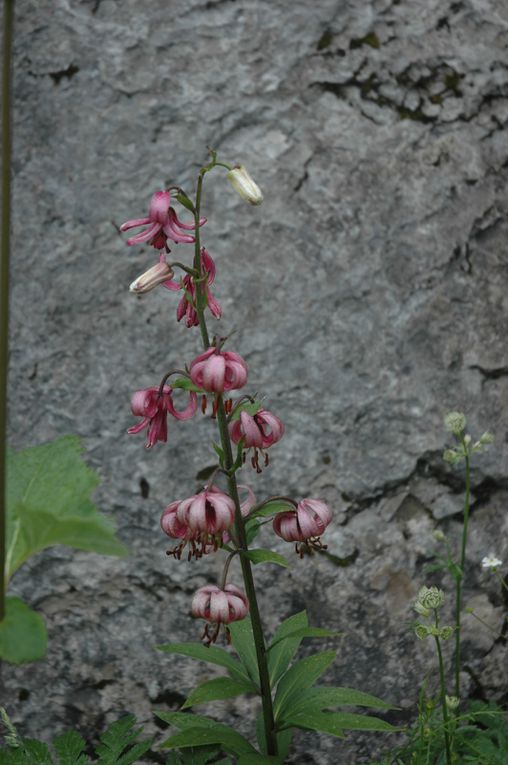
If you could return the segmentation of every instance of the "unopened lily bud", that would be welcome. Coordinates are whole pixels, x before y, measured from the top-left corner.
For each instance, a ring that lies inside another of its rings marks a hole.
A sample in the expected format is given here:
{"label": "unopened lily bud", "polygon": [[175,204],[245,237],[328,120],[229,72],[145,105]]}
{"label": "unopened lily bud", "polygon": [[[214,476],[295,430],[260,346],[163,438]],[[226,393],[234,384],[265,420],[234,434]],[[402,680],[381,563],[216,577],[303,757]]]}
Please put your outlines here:
{"label": "unopened lily bud", "polygon": [[456,411],[448,413],[444,419],[444,423],[447,430],[458,436],[462,433],[465,427],[466,423],[466,419],[464,414]]}
{"label": "unopened lily bud", "polygon": [[240,196],[252,205],[258,205],[262,203],[263,199],[263,195],[259,187],[252,178],[244,166],[239,166],[235,167],[227,173],[227,178]]}
{"label": "unopened lily bud", "polygon": [[174,275],[172,268],[168,265],[164,258],[161,258],[160,262],[142,274],[129,285],[129,291],[135,294],[143,294],[149,292],[159,285],[167,281],[171,280]]}

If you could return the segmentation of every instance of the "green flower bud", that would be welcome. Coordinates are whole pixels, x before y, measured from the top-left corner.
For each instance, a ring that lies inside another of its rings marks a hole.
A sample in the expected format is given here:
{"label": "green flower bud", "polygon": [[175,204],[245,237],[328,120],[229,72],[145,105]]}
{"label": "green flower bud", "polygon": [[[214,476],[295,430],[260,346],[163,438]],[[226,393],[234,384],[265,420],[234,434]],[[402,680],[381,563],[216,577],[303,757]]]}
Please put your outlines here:
{"label": "green flower bud", "polygon": [[427,617],[431,614],[429,609],[424,607],[419,601],[416,601],[416,602],[413,607],[415,611],[421,615],[422,616]]}
{"label": "green flower bud", "polygon": [[454,628],[450,626],[443,626],[439,631],[439,635],[443,640],[447,640],[451,637],[454,632]]}
{"label": "green flower bud", "polygon": [[436,587],[434,586],[429,587],[423,586],[418,593],[417,601],[426,609],[438,609],[444,604],[444,592]]}
{"label": "green flower bud", "polygon": [[466,420],[465,415],[459,412],[454,411],[446,415],[444,419],[444,423],[447,430],[458,436],[462,433],[464,429],[466,424]]}
{"label": "green flower bud", "polygon": [[480,437],[479,442],[482,445],[487,445],[493,443],[494,439],[494,435],[487,431]]}
{"label": "green flower bud", "polygon": [[454,465],[461,461],[464,455],[459,453],[453,449],[446,449],[443,454],[443,460],[448,463]]}
{"label": "green flower bud", "polygon": [[436,541],[440,542],[444,542],[446,541],[446,537],[442,531],[438,529],[437,529],[433,532],[433,536]]}
{"label": "green flower bud", "polygon": [[415,627],[415,633],[417,637],[421,640],[425,639],[429,636],[430,632],[428,627],[420,623],[418,623]]}

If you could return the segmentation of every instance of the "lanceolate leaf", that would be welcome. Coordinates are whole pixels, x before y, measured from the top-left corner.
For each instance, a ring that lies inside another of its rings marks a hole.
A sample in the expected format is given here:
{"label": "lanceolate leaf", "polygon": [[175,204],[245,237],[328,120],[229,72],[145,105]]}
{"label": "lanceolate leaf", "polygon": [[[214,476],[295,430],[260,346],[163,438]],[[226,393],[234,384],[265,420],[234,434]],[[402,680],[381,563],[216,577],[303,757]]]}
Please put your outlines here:
{"label": "lanceolate leaf", "polygon": [[[292,633],[300,629],[308,627],[308,620],[305,610],[291,616],[279,625],[275,633],[270,647],[268,650],[268,665],[271,685],[274,686],[287,669],[292,659],[296,653],[303,637],[298,636],[292,637],[287,637]],[[288,638],[283,641],[282,638]]]}
{"label": "lanceolate leaf", "polygon": [[193,383],[191,379],[183,377],[171,381],[171,387],[176,390],[177,388],[189,391],[200,393],[205,393],[205,391],[198,386]]}
{"label": "lanceolate leaf", "polygon": [[106,554],[125,555],[128,549],[116,539],[111,522],[99,513],[90,499],[91,494],[98,484],[98,477],[84,462],[81,456],[83,449],[78,437],[66,436],[55,441],[18,452],[9,451],[7,463],[7,580],[32,555],[48,546],[63,544],[80,549]]}
{"label": "lanceolate leaf", "polygon": [[173,736],[161,745],[165,748],[199,746],[207,744],[221,744],[225,750],[237,755],[244,753],[257,753],[253,746],[240,734],[228,726],[221,724],[210,718],[204,716],[178,712],[155,712],[159,718],[180,728],[181,732]]}
{"label": "lanceolate leaf", "polygon": [[16,664],[38,660],[45,655],[47,647],[47,633],[43,618],[37,613],[31,609],[20,599],[16,597],[7,597],[5,605],[6,609],[5,617],[0,623],[0,659]]}
{"label": "lanceolate leaf", "polygon": [[291,714],[303,712],[310,709],[318,711],[325,709],[342,706],[358,706],[381,709],[393,709],[394,706],[374,696],[354,689],[338,687],[315,687],[305,690],[300,696],[293,698],[291,705]]}
{"label": "lanceolate leaf", "polygon": [[203,683],[193,690],[182,707],[182,709],[211,701],[224,699],[233,697],[247,693],[258,693],[257,687],[252,682],[241,682],[225,677],[211,679]]}
{"label": "lanceolate leaf", "polygon": [[268,549],[259,548],[251,550],[244,554],[255,564],[264,563],[273,563],[280,566],[285,567],[289,566],[289,561],[282,555]]}
{"label": "lanceolate leaf", "polygon": [[311,687],[314,682],[322,675],[334,660],[336,655],[335,651],[326,651],[305,658],[293,665],[280,680],[274,702],[274,711],[276,720],[279,720],[286,710],[290,709],[292,700],[299,695],[304,690]]}
{"label": "lanceolate leaf", "polygon": [[167,653],[173,653],[178,654],[224,667],[228,670],[232,677],[240,682],[250,683],[248,674],[241,663],[223,649],[215,646],[207,647],[200,643],[173,643],[156,646],[157,649]]}
{"label": "lanceolate leaf", "polygon": [[189,197],[181,189],[176,195],[176,199],[187,209],[193,213],[195,212],[195,208],[193,203]]}
{"label": "lanceolate leaf", "polygon": [[274,515],[282,512],[286,512],[294,510],[295,508],[293,504],[289,502],[285,502],[280,500],[274,500],[265,504],[262,508],[251,513],[250,517],[265,517]]}
{"label": "lanceolate leaf", "polygon": [[322,712],[313,710],[309,710],[298,714],[293,714],[289,713],[281,723],[284,727],[288,725],[306,729],[310,729],[337,736],[342,737],[342,730],[359,730],[385,732],[393,732],[399,730],[390,724],[378,718],[360,714],[337,712]]}
{"label": "lanceolate leaf", "polygon": [[240,419],[241,412],[245,412],[252,416],[258,412],[262,407],[262,403],[257,401],[253,402],[246,402],[239,405],[235,410],[231,419],[235,421]]}
{"label": "lanceolate leaf", "polygon": [[306,638],[314,638],[337,637],[343,633],[322,628],[306,627],[302,627],[302,628],[295,630],[287,635],[278,639],[277,641],[273,640],[270,646],[269,650],[271,650],[282,641],[295,638],[305,639]]}
{"label": "lanceolate leaf", "polygon": [[247,674],[257,686],[259,682],[259,673],[250,617],[249,616],[242,620],[234,622],[229,625],[229,629],[233,645]]}

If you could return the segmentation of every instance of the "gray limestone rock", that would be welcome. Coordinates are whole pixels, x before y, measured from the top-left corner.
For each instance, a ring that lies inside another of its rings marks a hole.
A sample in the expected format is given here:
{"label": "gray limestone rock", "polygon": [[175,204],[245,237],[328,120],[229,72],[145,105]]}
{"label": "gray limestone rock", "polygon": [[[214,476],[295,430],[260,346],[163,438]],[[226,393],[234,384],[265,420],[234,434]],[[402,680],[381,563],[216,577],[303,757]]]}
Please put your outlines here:
{"label": "gray limestone rock", "polygon": [[[259,498],[273,493],[324,497],[335,510],[326,553],[292,563],[290,571],[263,566],[256,570],[269,633],[287,615],[307,607],[311,623],[342,631],[337,660],[325,680],[375,693],[403,707],[400,720],[410,721],[420,684],[435,660],[430,644],[418,642],[410,630],[412,600],[423,583],[440,583],[447,593],[446,618],[452,618],[452,581],[424,570],[439,549],[431,534],[438,527],[458,549],[463,471],[441,462],[442,450],[453,440],[443,429],[442,416],[452,408],[466,411],[473,436],[492,430],[496,444],[475,460],[466,595],[499,624],[502,603],[499,585],[481,573],[480,558],[491,551],[508,561],[506,494],[508,488],[507,199],[508,154],[503,130],[508,118],[508,9],[501,0],[440,1],[264,0],[122,0],[20,0],[16,4],[10,430],[11,445],[19,449],[70,432],[83,436],[89,462],[103,477],[96,503],[114,518],[132,554],[122,561],[57,548],[36,556],[14,577],[12,590],[45,615],[51,639],[47,659],[31,666],[3,667],[1,700],[24,735],[46,739],[74,725],[92,741],[109,721],[130,710],[162,741],[152,710],[177,709],[197,681],[212,676],[210,668],[156,652],[154,645],[198,636],[188,608],[194,589],[221,576],[218,555],[188,565],[167,558],[158,520],[164,506],[195,491],[199,469],[214,462],[212,421],[172,423],[169,442],[146,453],[142,437],[127,436],[130,392],[157,383],[168,368],[189,362],[200,349],[198,333],[174,322],[178,296],[160,289],[138,299],[127,292],[130,281],[156,261],[148,247],[127,248],[117,228],[124,220],[145,214],[152,191],[177,182],[191,193],[209,144],[226,160],[244,162],[265,192],[264,206],[249,209],[220,175],[205,182],[203,238],[218,267],[214,294],[223,306],[223,319],[215,327],[250,364],[249,390],[260,392],[286,425],[285,440],[271,450],[271,465],[259,476],[243,471]],[[344,741],[299,732],[291,763],[366,763],[395,738],[352,734]],[[506,644],[489,638],[467,640],[466,665],[472,693],[506,700]],[[249,732],[250,700],[232,701],[206,709]],[[289,548],[266,528],[263,542],[286,554]],[[190,259],[187,245],[174,246],[175,259]],[[450,670],[451,644],[444,655]]]}

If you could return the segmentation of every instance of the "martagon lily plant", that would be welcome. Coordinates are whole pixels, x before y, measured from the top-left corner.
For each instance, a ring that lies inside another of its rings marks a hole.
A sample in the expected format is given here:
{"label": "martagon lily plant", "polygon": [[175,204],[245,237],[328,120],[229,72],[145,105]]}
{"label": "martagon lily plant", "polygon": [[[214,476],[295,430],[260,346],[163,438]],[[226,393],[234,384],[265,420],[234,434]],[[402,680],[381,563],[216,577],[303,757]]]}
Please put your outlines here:
{"label": "martagon lily plant", "polygon": [[[252,570],[253,564],[266,563],[288,566],[288,560],[277,552],[253,546],[261,527],[271,520],[274,534],[294,546],[298,558],[310,557],[326,549],[321,539],[332,519],[332,512],[322,500],[314,498],[292,499],[278,494],[257,502],[251,488],[236,481],[248,454],[254,477],[270,464],[268,451],[282,439],[285,425],[256,398],[242,392],[248,381],[248,365],[237,351],[229,349],[228,337],[210,336],[206,316],[207,309],[215,319],[220,319],[223,310],[209,289],[216,277],[216,264],[201,242],[201,231],[207,220],[200,215],[204,177],[213,170],[227,171],[227,178],[243,199],[255,206],[263,201],[262,193],[245,168],[218,161],[216,152],[210,150],[210,161],[199,171],[194,199],[178,186],[153,193],[147,216],[125,222],[120,230],[142,229],[128,240],[127,245],[150,244],[156,252],[156,262],[129,286],[134,294],[144,294],[159,286],[181,293],[175,316],[189,328],[198,327],[203,351],[181,367],[162,373],[156,385],[133,393],[131,404],[132,414],[141,419],[128,430],[132,434],[147,430],[147,448],[168,440],[168,416],[178,421],[194,418],[198,411],[208,415],[218,428],[219,444],[211,442],[219,461],[201,491],[186,498],[171,501],[161,515],[161,529],[173,541],[167,555],[190,562],[212,553],[225,555],[221,580],[199,588],[191,600],[192,616],[205,621],[202,642],[166,644],[158,648],[222,666],[229,675],[204,682],[191,693],[183,708],[247,693],[259,696],[262,708],[255,724],[257,747],[237,731],[208,717],[187,712],[157,712],[158,716],[180,730],[162,745],[175,750],[172,762],[186,762],[189,751],[205,763],[226,755],[221,763],[236,762],[240,765],[284,762],[289,752],[293,728],[310,729],[340,737],[345,729],[388,731],[393,729],[385,720],[351,712],[337,712],[338,707],[370,707],[385,710],[391,706],[376,697],[352,689],[313,685],[335,659],[335,650],[322,651],[298,661],[294,659],[303,638],[334,638],[337,634],[326,629],[309,627],[305,611],[293,615],[281,623],[269,642],[265,635]],[[171,260],[169,243],[193,247],[193,255],[184,262]],[[188,394],[188,403],[182,411],[175,410],[172,391],[183,388]],[[232,559],[238,558],[243,582],[228,581]],[[194,216],[192,222],[183,222],[172,205],[173,199]],[[225,647],[214,645],[222,633]],[[175,279],[175,270],[182,272],[179,280]]]}

